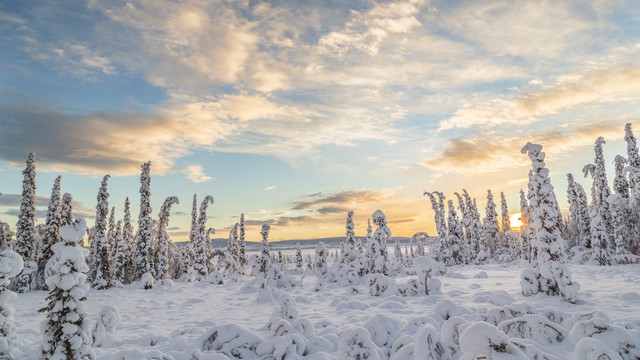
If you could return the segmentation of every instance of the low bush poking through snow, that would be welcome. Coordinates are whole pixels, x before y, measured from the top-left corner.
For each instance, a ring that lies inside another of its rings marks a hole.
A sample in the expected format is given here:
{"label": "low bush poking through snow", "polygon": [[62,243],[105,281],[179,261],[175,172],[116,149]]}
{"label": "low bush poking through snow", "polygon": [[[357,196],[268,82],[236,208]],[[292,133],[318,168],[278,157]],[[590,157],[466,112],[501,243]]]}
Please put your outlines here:
{"label": "low bush poking through snow", "polygon": [[369,277],[369,293],[373,296],[382,296],[389,286],[390,285],[390,281],[388,277],[382,274],[371,274]]}
{"label": "low bush poking through snow", "polygon": [[573,327],[569,334],[571,341],[577,344],[582,338],[590,338],[598,340],[611,349],[619,354],[622,359],[627,360],[635,360],[640,359],[640,347],[628,331],[620,326],[612,325],[605,319],[599,318],[594,318],[590,320],[577,322]]}
{"label": "low bush poking through snow", "polygon": [[93,347],[109,347],[114,345],[113,335],[117,326],[120,322],[120,315],[118,310],[115,306],[107,305],[102,308],[99,314],[98,318],[93,328],[92,334],[93,338]]}
{"label": "low bush poking through snow", "polygon": [[259,336],[253,332],[236,325],[230,324],[225,325],[218,325],[203,335],[198,342],[200,345],[200,350],[204,352],[220,352],[232,359],[247,359],[258,358],[257,347],[265,341]]}
{"label": "low bush poking through snow", "polygon": [[561,326],[550,321],[546,318],[540,315],[531,314],[499,323],[498,328],[509,336],[517,338],[528,339],[536,341],[542,345],[550,345],[563,342],[568,336],[568,331]]}
{"label": "low bush poking through snow", "polygon": [[359,327],[347,331],[341,335],[339,342],[337,360],[380,360],[380,356],[377,351],[376,346],[372,341],[369,333],[366,329]]}
{"label": "low bush poking through snow", "polygon": [[432,277],[437,273],[438,273],[439,263],[427,256],[422,256],[415,259],[413,265],[417,275],[421,293],[428,295],[435,294],[440,294],[441,286],[440,280]]}
{"label": "low bush poking through snow", "polygon": [[507,335],[496,327],[486,322],[476,322],[467,327],[460,335],[459,339],[461,355],[460,360],[474,360],[478,359],[505,360],[527,360],[528,358],[512,343]]}

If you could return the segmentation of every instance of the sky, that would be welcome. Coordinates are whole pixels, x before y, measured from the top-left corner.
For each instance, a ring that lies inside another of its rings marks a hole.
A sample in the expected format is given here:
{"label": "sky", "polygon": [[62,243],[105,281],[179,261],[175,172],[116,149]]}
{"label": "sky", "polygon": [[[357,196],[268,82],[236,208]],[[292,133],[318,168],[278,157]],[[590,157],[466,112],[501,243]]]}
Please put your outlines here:
{"label": "sky", "polygon": [[519,190],[526,187],[530,160],[519,151],[528,141],[542,144],[561,208],[566,210],[566,173],[573,173],[586,190],[592,186],[580,170],[593,160],[593,146],[598,135],[605,138],[604,152],[612,182],[614,155],[625,154],[624,123],[631,123],[640,132],[640,9],[634,1],[611,0],[573,1],[458,1],[454,0],[346,1],[74,1],[0,2],[0,193],[0,219],[15,227],[23,169],[29,152],[36,152],[39,223],[43,221],[54,178],[62,174],[62,191],[74,195],[76,215],[93,219],[101,177],[110,173],[109,202],[121,219],[125,197],[129,197],[137,220],[140,164],[151,160],[153,215],[167,196],[179,196],[180,204],[173,206],[169,227],[174,242],[187,239],[193,195],[215,197],[208,211],[208,226],[218,229],[215,237],[225,237],[244,212],[249,241],[258,241],[260,224],[271,224],[271,241],[343,236],[347,211],[355,211],[356,235],[364,236],[368,219],[378,208],[385,213],[394,236],[410,236],[419,230],[435,234],[434,215],[424,191],[440,191],[455,201],[454,192],[466,189],[476,199],[483,215],[488,188],[498,201],[504,191],[511,213],[519,212]]}

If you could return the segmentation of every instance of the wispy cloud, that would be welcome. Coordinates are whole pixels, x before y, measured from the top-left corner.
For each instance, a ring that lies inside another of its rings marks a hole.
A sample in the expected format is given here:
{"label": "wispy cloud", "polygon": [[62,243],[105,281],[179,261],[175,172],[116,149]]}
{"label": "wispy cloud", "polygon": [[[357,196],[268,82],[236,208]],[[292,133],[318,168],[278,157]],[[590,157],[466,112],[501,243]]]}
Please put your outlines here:
{"label": "wispy cloud", "polygon": [[210,176],[206,175],[202,166],[203,165],[191,164],[186,166],[181,170],[186,176],[190,180],[197,183],[208,181],[214,179]]}
{"label": "wispy cloud", "polygon": [[263,190],[267,191],[271,191],[276,189],[278,187],[274,185],[272,185],[270,186],[265,187],[265,189]]}

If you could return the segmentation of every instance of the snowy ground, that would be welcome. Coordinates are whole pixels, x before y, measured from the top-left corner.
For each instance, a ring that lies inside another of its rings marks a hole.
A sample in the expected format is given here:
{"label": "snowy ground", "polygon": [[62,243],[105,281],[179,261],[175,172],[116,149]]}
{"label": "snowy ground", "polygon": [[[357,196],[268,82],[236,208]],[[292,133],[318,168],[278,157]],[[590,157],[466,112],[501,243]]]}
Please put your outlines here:
{"label": "snowy ground", "polygon": [[[570,265],[574,280],[581,284],[579,304],[569,304],[556,297],[542,295],[526,298],[521,295],[519,281],[520,267],[516,264],[451,267],[448,274],[438,277],[443,282],[441,295],[399,297],[394,295],[370,296],[366,285],[361,285],[359,294],[351,294],[347,288],[329,286],[317,293],[313,290],[316,278],[310,275],[304,276],[302,287],[279,290],[290,295],[295,301],[300,317],[308,319],[314,326],[316,337],[306,336],[307,346],[306,359],[332,359],[338,357],[339,340],[344,331],[363,326],[371,331],[375,342],[392,342],[403,333],[414,337],[415,329],[407,329],[410,320],[419,317],[429,317],[435,320],[438,332],[444,321],[443,308],[471,319],[473,314],[486,315],[488,311],[512,303],[527,303],[542,313],[582,314],[599,311],[608,317],[607,323],[626,327],[635,344],[640,344],[640,265],[601,267],[582,265]],[[272,331],[265,328],[271,316],[279,307],[277,300],[258,302],[258,290],[251,282],[253,278],[247,277],[235,282],[226,281],[222,286],[206,283],[177,283],[157,287],[151,290],[140,289],[133,285],[101,291],[91,289],[86,302],[93,321],[103,306],[112,305],[118,308],[122,319],[114,335],[115,344],[111,347],[95,348],[99,359],[213,359],[224,358],[203,350],[203,340],[216,325],[234,324],[246,329],[244,333],[261,338],[263,342],[274,337]],[[36,311],[45,306],[46,292],[29,292],[10,302],[16,308],[15,321],[19,337],[26,348],[37,348],[41,337],[39,325],[45,316]],[[534,346],[561,359],[580,358],[574,354],[576,346],[569,337],[561,341],[548,343],[539,340]],[[392,333],[376,339],[375,324],[376,320]],[[381,357],[389,356],[390,343],[377,349]],[[405,283],[411,276],[395,277],[396,283]],[[399,322],[387,322],[376,314],[382,314]],[[446,305],[446,299],[459,306],[457,310],[450,304]],[[34,353],[28,358],[37,358]]]}

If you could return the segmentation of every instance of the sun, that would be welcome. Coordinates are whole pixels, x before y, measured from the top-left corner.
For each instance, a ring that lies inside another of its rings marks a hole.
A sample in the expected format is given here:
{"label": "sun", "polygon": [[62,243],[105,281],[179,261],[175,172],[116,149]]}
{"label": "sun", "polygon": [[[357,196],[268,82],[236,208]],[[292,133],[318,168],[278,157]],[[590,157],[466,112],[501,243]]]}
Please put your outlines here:
{"label": "sun", "polygon": [[510,216],[510,224],[512,229],[515,230],[520,230],[520,226],[522,225],[521,217],[521,213],[515,213],[511,215]]}

